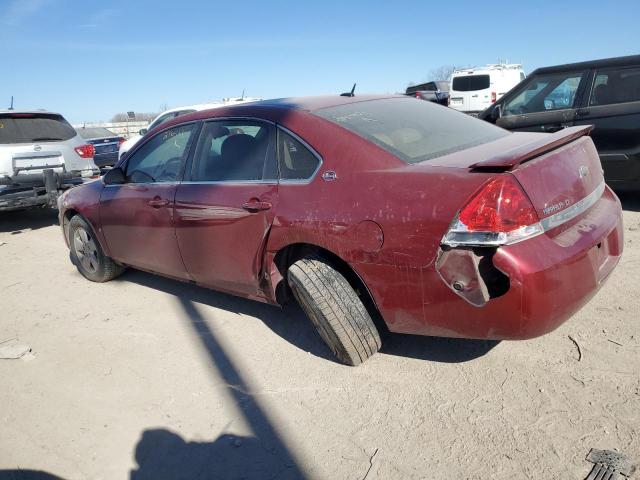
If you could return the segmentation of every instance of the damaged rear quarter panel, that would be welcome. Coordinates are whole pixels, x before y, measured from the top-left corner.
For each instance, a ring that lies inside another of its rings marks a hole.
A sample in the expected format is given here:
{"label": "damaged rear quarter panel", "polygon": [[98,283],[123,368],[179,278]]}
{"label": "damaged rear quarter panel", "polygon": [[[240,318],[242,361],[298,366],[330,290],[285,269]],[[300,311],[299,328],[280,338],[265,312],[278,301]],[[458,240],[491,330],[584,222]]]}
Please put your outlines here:
{"label": "damaged rear quarter panel", "polygon": [[[441,302],[443,297],[459,300],[443,283],[435,270],[435,263],[441,239],[458,210],[470,195],[489,178],[490,174],[470,174],[466,168],[437,167],[424,164],[407,165],[378,147],[342,129],[334,135],[315,135],[306,123],[290,122],[284,125],[305,139],[323,158],[321,169],[310,184],[280,184],[278,208],[269,237],[265,269],[271,278],[271,290],[282,279],[272,264],[273,257],[286,246],[301,243],[315,245],[331,252],[347,262],[366,284],[390,330],[401,332],[424,331],[430,321],[428,307]],[[326,170],[336,171],[337,179],[325,182],[321,177]],[[378,224],[382,232],[382,242],[371,224],[362,229],[362,221]],[[383,243],[377,251],[371,246],[377,243]]]}

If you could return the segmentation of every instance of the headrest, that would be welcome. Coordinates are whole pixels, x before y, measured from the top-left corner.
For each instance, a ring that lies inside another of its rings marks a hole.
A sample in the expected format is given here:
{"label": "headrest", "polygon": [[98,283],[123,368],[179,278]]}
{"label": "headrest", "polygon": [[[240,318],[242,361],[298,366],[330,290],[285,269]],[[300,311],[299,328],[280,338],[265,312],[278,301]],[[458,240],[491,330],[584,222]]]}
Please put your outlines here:
{"label": "headrest", "polygon": [[257,142],[252,136],[245,134],[237,134],[231,136],[224,140],[221,147],[221,153],[223,157],[229,155],[242,157],[250,153],[253,148],[255,148]]}

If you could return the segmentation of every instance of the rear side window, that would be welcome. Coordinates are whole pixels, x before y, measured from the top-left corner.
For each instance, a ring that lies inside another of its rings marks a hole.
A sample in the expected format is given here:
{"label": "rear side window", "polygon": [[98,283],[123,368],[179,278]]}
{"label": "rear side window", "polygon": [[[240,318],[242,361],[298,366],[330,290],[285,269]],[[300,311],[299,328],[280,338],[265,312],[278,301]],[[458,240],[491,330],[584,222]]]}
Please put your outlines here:
{"label": "rear side window", "polygon": [[280,178],[284,180],[306,180],[311,178],[319,166],[320,160],[305,146],[298,140],[286,132],[278,130],[278,158],[279,162]]}
{"label": "rear side window", "polygon": [[488,89],[490,86],[490,75],[468,75],[466,76],[462,76],[454,77],[452,83],[452,90],[459,91],[474,91]]}
{"label": "rear side window", "polygon": [[391,98],[378,100],[359,102],[316,110],[314,113],[335,123],[378,145],[407,163],[418,163],[495,140],[510,133],[487,122],[482,121],[462,113],[427,102],[406,98]]}
{"label": "rear side window", "polygon": [[76,132],[66,120],[61,115],[53,114],[24,114],[17,113],[13,114],[5,115],[0,116],[0,144],[12,144],[42,142],[47,142],[66,141],[76,136]]}
{"label": "rear side window", "polygon": [[632,67],[634,68],[616,69],[597,71],[593,84],[589,104],[592,106],[623,103],[629,102],[640,101],[640,67]]}
{"label": "rear side window", "polygon": [[260,122],[241,120],[219,120],[205,123],[200,135],[193,162],[191,180],[196,181],[218,182],[227,181],[249,181],[274,180],[278,177],[275,165],[274,144],[271,125]]}

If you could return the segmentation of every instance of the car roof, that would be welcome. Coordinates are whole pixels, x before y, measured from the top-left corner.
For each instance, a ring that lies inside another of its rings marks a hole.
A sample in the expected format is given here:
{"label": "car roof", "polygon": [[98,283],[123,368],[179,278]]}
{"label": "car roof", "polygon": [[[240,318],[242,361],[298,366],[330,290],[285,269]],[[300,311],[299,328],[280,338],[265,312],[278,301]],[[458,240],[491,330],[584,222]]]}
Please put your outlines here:
{"label": "car roof", "polygon": [[356,95],[352,97],[336,95],[279,98],[238,104],[227,105],[208,110],[196,111],[173,119],[153,129],[162,129],[187,122],[219,117],[241,117],[254,116],[267,119],[275,114],[276,116],[284,110],[294,110],[307,113],[320,109],[375,100],[396,98],[397,99],[407,99],[406,95],[399,94],[371,95]]}
{"label": "car roof", "polygon": [[600,68],[622,66],[636,64],[640,64],[640,55],[632,55],[630,56],[614,57],[610,58],[594,60],[582,62],[565,64],[538,68],[532,73],[555,73],[570,70],[581,70],[595,68]]}
{"label": "car roof", "polygon": [[279,98],[259,101],[248,104],[229,105],[227,108],[232,109],[247,107],[267,107],[311,112],[319,109],[361,102],[389,98],[407,98],[403,95],[392,94],[382,95],[369,94],[367,95],[356,95],[352,96],[333,95]]}

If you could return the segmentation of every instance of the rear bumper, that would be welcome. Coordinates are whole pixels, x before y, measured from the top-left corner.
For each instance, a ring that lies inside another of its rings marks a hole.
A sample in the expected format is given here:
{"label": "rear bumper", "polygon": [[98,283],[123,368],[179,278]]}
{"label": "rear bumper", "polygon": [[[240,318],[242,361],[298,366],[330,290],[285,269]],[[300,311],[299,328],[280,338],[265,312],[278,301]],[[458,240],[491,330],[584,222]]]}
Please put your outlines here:
{"label": "rear bumper", "polygon": [[390,330],[402,333],[480,339],[526,339],[536,337],[552,331],[568,319],[582,307],[597,293],[617,264],[623,249],[623,229],[620,202],[610,189],[606,188],[602,197],[578,222],[561,232],[551,231],[519,243],[498,248],[492,260],[495,267],[509,277],[509,287],[506,293],[490,300],[483,307],[475,307],[460,297],[444,283],[432,266],[403,272],[406,284],[389,287],[384,291],[372,289],[372,293]]}

